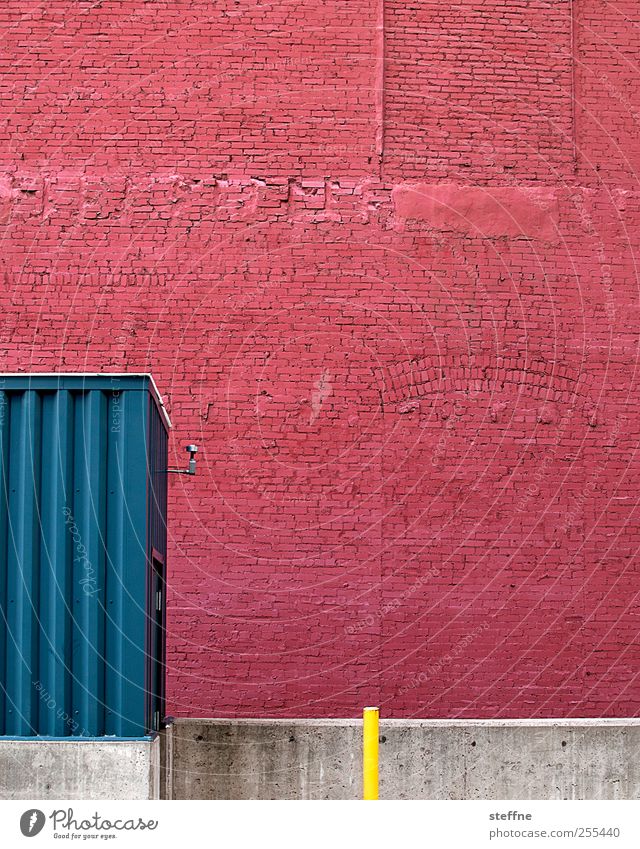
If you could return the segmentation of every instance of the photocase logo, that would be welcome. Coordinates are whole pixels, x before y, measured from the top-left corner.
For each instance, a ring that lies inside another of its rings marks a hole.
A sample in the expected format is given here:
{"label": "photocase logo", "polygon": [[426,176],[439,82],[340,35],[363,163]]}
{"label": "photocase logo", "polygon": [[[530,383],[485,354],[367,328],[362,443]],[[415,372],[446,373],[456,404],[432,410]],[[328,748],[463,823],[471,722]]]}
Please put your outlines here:
{"label": "photocase logo", "polygon": [[22,814],[20,821],[20,828],[23,835],[27,837],[33,837],[40,833],[40,832],[44,826],[46,819],[45,815],[40,809],[29,809]]}

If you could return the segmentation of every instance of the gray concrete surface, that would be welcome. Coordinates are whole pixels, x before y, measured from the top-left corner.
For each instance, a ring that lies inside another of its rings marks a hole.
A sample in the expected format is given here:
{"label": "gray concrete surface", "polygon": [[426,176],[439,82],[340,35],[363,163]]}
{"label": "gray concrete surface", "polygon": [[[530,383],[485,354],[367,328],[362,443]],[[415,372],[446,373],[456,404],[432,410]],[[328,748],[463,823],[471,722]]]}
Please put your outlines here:
{"label": "gray concrete surface", "polygon": [[50,799],[89,800],[112,799],[158,799],[160,794],[160,740],[78,740],[4,740],[0,739],[0,799]]}
{"label": "gray concrete surface", "polygon": [[[380,723],[380,798],[392,799],[634,799],[640,797],[640,720],[515,720],[509,721],[387,720]],[[178,799],[358,799],[361,794],[361,722],[356,720],[236,720],[178,719],[168,728],[164,738],[165,796]]]}

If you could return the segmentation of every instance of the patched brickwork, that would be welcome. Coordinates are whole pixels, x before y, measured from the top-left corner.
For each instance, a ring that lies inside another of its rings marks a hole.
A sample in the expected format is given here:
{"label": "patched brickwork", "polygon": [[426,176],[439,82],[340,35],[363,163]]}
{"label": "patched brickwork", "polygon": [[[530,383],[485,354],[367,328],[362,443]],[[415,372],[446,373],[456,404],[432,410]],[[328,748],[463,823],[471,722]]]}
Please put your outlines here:
{"label": "patched brickwork", "polygon": [[270,3],[143,0],[38,3],[6,1],[1,8],[0,256],[3,370],[152,370],[175,420],[171,464],[185,464],[184,443],[200,443],[198,477],[173,479],[170,504],[169,709],[178,716],[341,716],[378,702],[386,716],[633,716],[640,710],[638,478],[638,244],[640,198],[636,175],[639,10],[633,2],[466,0],[454,3],[345,0]]}

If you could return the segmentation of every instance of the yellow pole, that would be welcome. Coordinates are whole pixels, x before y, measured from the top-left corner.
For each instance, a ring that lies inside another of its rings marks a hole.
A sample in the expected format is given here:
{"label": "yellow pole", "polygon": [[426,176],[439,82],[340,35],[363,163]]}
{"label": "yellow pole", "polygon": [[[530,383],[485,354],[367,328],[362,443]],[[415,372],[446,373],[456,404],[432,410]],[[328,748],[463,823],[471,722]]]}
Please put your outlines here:
{"label": "yellow pole", "polygon": [[379,791],[379,707],[365,707],[363,713],[363,800],[377,800]]}

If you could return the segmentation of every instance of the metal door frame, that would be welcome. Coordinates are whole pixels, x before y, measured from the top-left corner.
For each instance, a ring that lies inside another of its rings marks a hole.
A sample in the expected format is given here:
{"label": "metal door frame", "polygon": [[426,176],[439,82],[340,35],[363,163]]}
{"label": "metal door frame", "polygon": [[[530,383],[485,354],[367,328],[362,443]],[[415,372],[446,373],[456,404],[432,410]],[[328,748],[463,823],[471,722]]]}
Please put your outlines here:
{"label": "metal door frame", "polygon": [[166,712],[166,588],[165,557],[152,547],[149,565],[148,615],[147,642],[148,646],[147,681],[147,707],[148,729],[150,733],[160,731]]}

